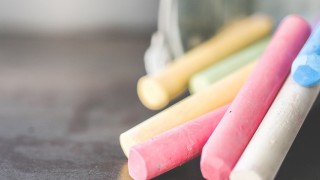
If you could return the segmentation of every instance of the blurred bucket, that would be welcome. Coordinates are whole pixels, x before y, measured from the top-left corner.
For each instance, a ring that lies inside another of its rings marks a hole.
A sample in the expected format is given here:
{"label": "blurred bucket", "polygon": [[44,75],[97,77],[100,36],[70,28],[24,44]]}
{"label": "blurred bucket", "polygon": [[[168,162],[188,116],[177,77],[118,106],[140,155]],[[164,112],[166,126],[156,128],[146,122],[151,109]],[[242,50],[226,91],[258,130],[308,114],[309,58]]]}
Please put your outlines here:
{"label": "blurred bucket", "polygon": [[304,17],[312,23],[319,17],[319,12],[320,2],[317,0],[261,0],[204,0],[200,1],[190,0],[161,0],[160,3],[158,18],[158,31],[153,34],[150,47],[147,50],[144,57],[145,67],[147,74],[153,74],[165,67],[167,63],[174,59],[195,46],[211,37],[214,33],[226,23],[233,20],[250,14],[254,12],[262,12],[268,14],[273,17],[276,23],[280,22],[281,19],[287,15],[293,13],[298,14]]}
{"label": "blurred bucket", "polygon": [[148,74],[152,74],[155,73],[164,67],[169,62],[173,59],[181,55],[185,52],[209,38],[222,26],[226,23],[236,18],[244,17],[252,12],[252,0],[205,0],[201,1],[187,0],[161,0],[160,3],[158,21],[158,31],[153,34],[150,47],[147,50],[145,54],[145,67]]}

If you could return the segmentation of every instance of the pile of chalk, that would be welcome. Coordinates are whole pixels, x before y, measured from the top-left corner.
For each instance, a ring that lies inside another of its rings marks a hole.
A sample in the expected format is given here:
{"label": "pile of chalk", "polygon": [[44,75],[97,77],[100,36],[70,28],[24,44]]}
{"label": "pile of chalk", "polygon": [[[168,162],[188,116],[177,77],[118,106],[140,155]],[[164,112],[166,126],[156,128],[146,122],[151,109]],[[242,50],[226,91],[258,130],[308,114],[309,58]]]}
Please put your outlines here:
{"label": "pile of chalk", "polygon": [[125,132],[120,135],[120,144],[128,160],[129,173],[132,178],[140,180],[154,178],[200,155],[201,159],[200,165],[203,178],[217,180],[270,179],[274,178],[302,125],[320,90],[320,25],[315,27],[312,31],[308,23],[301,17],[297,15],[290,15],[283,19],[271,36],[273,21],[267,16],[260,13],[226,25],[222,30],[209,40],[188,52],[174,61],[156,74],[142,77],[139,81],[137,89],[140,100],[147,107],[151,109],[161,109],[182,93],[189,87],[191,95],[169,107]]}

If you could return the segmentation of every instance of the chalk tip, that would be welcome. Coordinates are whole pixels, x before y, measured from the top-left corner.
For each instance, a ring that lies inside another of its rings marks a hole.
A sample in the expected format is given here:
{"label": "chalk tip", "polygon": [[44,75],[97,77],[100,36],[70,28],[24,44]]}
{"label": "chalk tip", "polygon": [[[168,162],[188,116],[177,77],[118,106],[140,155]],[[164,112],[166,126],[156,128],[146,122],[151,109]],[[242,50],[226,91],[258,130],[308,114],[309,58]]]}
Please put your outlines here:
{"label": "chalk tip", "polygon": [[214,180],[225,180],[229,179],[229,175],[231,171],[231,168],[225,162],[225,161],[219,158],[213,157],[215,158],[208,158],[205,161],[201,160],[201,170],[202,174],[205,179]]}
{"label": "chalk tip", "polygon": [[126,156],[127,157],[128,157],[130,148],[136,144],[137,144],[132,137],[131,137],[125,132],[121,134],[119,138],[120,140],[120,145],[123,151]]}
{"label": "chalk tip", "polygon": [[[289,14],[291,15],[286,15],[288,16],[284,17],[282,21],[293,20],[299,21],[309,26],[305,19],[301,16],[297,14]],[[310,27],[309,28],[311,31]]]}
{"label": "chalk tip", "polygon": [[128,164],[129,174],[133,179],[138,180],[145,180],[150,179],[148,176],[148,172],[146,167],[146,163],[143,157],[139,152],[139,151],[134,148],[131,148],[130,151],[128,160]]}
{"label": "chalk tip", "polygon": [[164,88],[154,79],[150,77],[146,76],[145,76],[141,78],[140,78],[138,82],[137,89],[138,95],[143,105],[150,109],[154,110],[158,110],[164,107],[168,104],[170,100],[168,95]]}
{"label": "chalk tip", "polygon": [[256,172],[252,170],[234,170],[236,171],[232,171],[230,175],[230,180],[262,180],[265,178],[263,178]]}
{"label": "chalk tip", "polygon": [[299,66],[298,66],[295,72],[293,72],[292,76],[294,80],[294,81],[303,86],[308,87],[313,86],[319,83],[320,78],[320,74],[318,72],[307,65],[301,65]]}

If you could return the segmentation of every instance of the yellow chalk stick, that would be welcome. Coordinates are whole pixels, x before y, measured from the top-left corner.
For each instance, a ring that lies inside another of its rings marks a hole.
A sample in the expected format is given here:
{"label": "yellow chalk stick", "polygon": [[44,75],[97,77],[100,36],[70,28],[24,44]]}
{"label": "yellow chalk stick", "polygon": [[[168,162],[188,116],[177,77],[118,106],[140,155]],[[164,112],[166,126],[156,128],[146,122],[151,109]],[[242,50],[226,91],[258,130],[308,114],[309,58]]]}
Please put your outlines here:
{"label": "yellow chalk stick", "polygon": [[254,61],[222,79],[211,85],[206,89],[200,92],[190,96],[141,123],[129,130],[125,132],[120,135],[120,143],[123,150],[127,157],[130,149],[133,145],[137,144],[155,136],[159,134],[191,120],[208,112],[218,108],[231,102],[236,95],[247,78],[252,69],[255,65],[256,61]]}
{"label": "yellow chalk stick", "polygon": [[187,88],[188,82],[191,76],[212,64],[256,41],[262,38],[270,33],[272,28],[272,21],[268,16],[262,15],[254,15],[247,18],[237,21],[223,29],[223,30],[211,39],[190,51],[174,61],[158,73],[152,76],[143,76],[138,82],[138,88],[137,86],[138,95],[142,103],[147,107],[151,109],[160,109],[167,105],[170,101],[182,93]]}

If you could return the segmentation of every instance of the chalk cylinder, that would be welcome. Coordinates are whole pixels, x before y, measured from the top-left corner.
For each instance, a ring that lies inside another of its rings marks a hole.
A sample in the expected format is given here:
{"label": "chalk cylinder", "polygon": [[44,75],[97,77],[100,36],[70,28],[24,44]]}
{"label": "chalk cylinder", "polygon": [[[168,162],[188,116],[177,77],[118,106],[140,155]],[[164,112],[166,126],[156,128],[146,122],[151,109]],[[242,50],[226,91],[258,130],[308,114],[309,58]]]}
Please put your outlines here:
{"label": "chalk cylinder", "polygon": [[231,102],[234,98],[247,78],[252,69],[255,65],[255,62],[253,62],[231,74],[217,82],[213,84],[205,90],[200,93],[195,94],[188,97],[139,124],[129,130],[125,132],[120,135],[120,144],[126,156],[128,156],[129,150],[132,146],[147,140],[159,134],[191,120],[202,115],[227,104]]}
{"label": "chalk cylinder", "polygon": [[142,143],[133,146],[130,150],[128,161],[129,173],[134,179],[142,180],[143,179],[151,179],[172,169],[183,164],[188,161],[200,155],[202,148],[220,121],[226,111],[228,105],[227,105],[210,112],[191,121],[183,124],[177,127],[167,131]]}
{"label": "chalk cylinder", "polygon": [[242,88],[230,106],[214,132],[210,137],[203,149],[201,159],[201,172],[206,179],[228,179],[231,171],[240,157],[263,118],[277,94],[290,70],[292,62],[299,52],[310,34],[310,28],[307,22],[299,16],[292,15],[285,18],[281,23],[255,68]]}
{"label": "chalk cylinder", "polygon": [[210,65],[256,41],[267,35],[272,30],[272,23],[270,17],[263,15],[253,15],[253,16],[234,22],[211,39],[188,52],[171,63],[165,68],[158,73],[152,76],[145,76],[139,79],[137,86],[138,95],[141,101],[147,108],[157,110],[155,109],[160,109],[167,105],[170,101],[182,93],[187,88],[188,82],[192,75],[202,70]]}
{"label": "chalk cylinder", "polygon": [[296,58],[292,65],[291,77],[288,78],[276,98],[250,142],[231,174],[230,179],[274,179],[286,155],[305,119],[319,92],[319,86],[310,88],[302,87],[292,79],[294,73],[296,75],[297,68],[301,63],[301,57],[312,56],[319,53],[320,36],[319,27],[314,27],[313,32]]}
{"label": "chalk cylinder", "polygon": [[274,179],[283,161],[302,125],[316,98],[320,90],[320,86],[309,88],[303,87],[298,84],[290,77],[286,81],[256,132],[235,167],[230,176],[231,180],[241,180],[245,179],[252,180],[270,180]]}
{"label": "chalk cylinder", "polygon": [[212,65],[204,70],[198,73],[193,76],[192,77],[189,83],[189,90],[191,93],[195,93],[200,91],[201,90],[206,88],[211,84],[222,78],[228,74],[232,72],[250,62],[257,59],[263,52],[265,49],[270,39],[271,38],[267,37],[232,55],[231,55],[217,63]]}
{"label": "chalk cylinder", "polygon": [[308,40],[296,59],[293,63],[292,66],[292,72],[291,74],[294,80],[299,84],[306,87],[313,86],[320,83],[320,44],[319,46],[320,40],[320,25],[316,26]]}

